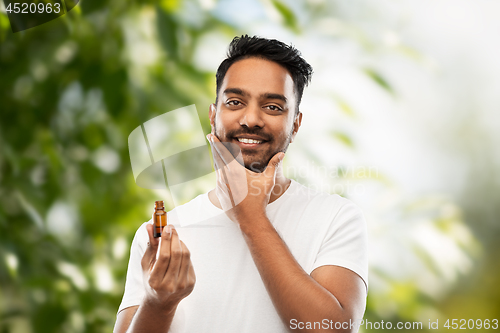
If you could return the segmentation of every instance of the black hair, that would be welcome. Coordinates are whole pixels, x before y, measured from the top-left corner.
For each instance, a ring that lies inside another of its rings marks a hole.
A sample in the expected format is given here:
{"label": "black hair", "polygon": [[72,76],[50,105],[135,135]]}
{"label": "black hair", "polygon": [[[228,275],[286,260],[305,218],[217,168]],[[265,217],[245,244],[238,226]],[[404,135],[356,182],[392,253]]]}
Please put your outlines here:
{"label": "black hair", "polygon": [[274,39],[268,39],[255,36],[242,35],[241,37],[235,37],[230,44],[228,50],[227,57],[220,65],[216,74],[216,104],[218,99],[218,94],[224,78],[230,66],[236,62],[247,58],[254,57],[265,59],[276,62],[288,70],[294,82],[294,91],[297,97],[296,112],[298,113],[300,103],[305,86],[310,82],[313,71],[312,67],[301,57],[301,53],[293,46]]}

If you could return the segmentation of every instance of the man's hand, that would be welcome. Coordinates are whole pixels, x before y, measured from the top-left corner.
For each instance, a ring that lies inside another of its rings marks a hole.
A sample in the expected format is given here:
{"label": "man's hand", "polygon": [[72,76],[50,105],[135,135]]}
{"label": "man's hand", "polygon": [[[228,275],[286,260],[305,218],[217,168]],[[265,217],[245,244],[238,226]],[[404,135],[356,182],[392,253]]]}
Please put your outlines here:
{"label": "man's hand", "polygon": [[151,332],[159,332],[164,333],[168,332],[174,316],[176,308],[180,301],[192,292],[195,282],[195,274],[190,258],[190,254],[184,243],[180,240],[176,231],[171,225],[167,225],[163,230],[161,238],[153,238],[153,224],[147,224],[146,227],[149,237],[148,247],[143,256],[141,263],[144,279],[146,294],[140,305],[126,308],[119,312],[113,333]]}
{"label": "man's hand", "polygon": [[196,278],[190,258],[190,252],[184,243],[179,239],[178,234],[173,226],[167,225],[164,229],[160,238],[153,238],[153,225],[149,224],[146,226],[149,237],[148,247],[144,254],[141,264],[143,271],[146,294],[144,301],[150,305],[169,312],[174,311],[180,301],[191,293],[194,287]]}
{"label": "man's hand", "polygon": [[269,202],[271,194],[276,183],[276,172],[280,163],[283,159],[285,154],[281,152],[275,154],[268,164],[266,168],[262,173],[258,173],[248,170],[235,159],[231,153],[218,139],[215,135],[209,134],[207,137],[211,144],[215,166],[217,182],[216,187],[216,194],[223,209],[231,220],[240,224],[244,223],[245,217],[255,216],[257,214],[265,214],[265,209]]}

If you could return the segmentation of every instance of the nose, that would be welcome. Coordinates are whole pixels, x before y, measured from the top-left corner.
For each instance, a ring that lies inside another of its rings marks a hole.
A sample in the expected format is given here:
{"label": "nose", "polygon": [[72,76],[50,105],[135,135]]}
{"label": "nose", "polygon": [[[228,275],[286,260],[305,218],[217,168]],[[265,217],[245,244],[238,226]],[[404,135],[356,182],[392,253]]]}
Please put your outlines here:
{"label": "nose", "polygon": [[262,128],[264,127],[264,122],[262,118],[262,111],[258,105],[249,104],[244,110],[242,114],[239,122],[241,126],[245,126],[249,128],[257,127]]}

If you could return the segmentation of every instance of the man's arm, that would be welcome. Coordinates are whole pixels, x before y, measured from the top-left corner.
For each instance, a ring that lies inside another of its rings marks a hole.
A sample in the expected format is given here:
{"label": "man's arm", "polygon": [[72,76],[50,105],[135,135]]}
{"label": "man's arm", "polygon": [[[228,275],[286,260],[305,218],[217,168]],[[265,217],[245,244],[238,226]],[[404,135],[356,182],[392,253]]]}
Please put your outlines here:
{"label": "man's arm", "polygon": [[[225,211],[228,217],[239,225],[263,281],[276,309],[285,325],[291,330],[290,321],[294,319],[298,322],[321,322],[325,319],[333,322],[333,331],[357,332],[357,325],[335,330],[335,322],[351,323],[362,318],[364,312],[366,291],[363,280],[354,272],[337,266],[321,266],[308,275],[296,261],[286,245],[276,231],[266,215],[266,209],[278,177],[281,184],[285,183],[281,167],[281,162],[285,153],[278,153],[271,158],[263,173],[255,173],[244,168],[236,162],[229,151],[222,145],[215,135],[210,134],[206,137],[210,141],[217,173],[217,183],[216,194],[222,207],[233,207]],[[244,200],[234,207],[227,199],[232,198],[235,192],[239,193],[238,186],[231,186],[235,183],[240,185],[245,184],[249,191]],[[243,169],[246,173],[244,177],[240,176]],[[322,327],[320,332],[327,332]]]}
{"label": "man's arm", "polygon": [[189,251],[185,245],[179,238],[175,229],[170,225],[164,228],[160,241],[153,237],[153,226],[149,223],[146,227],[149,235],[149,243],[141,262],[145,282],[146,294],[139,306],[134,306],[124,309],[118,313],[113,333],[137,332],[160,333],[166,333],[169,329],[179,302],[190,294],[194,287],[195,277]]}
{"label": "man's arm", "polygon": [[143,304],[140,306],[134,306],[124,309],[118,313],[113,333],[138,332],[168,332],[174,316],[175,310],[168,313],[160,310],[155,307],[149,307]]}
{"label": "man's arm", "polygon": [[139,306],[131,306],[120,311],[117,315],[117,320],[116,320],[114,328],[113,333],[125,333],[130,325],[131,322]]}
{"label": "man's arm", "polygon": [[[323,323],[324,318],[332,322],[333,331],[357,332],[357,326],[344,325],[345,329],[335,330],[335,322],[348,323],[361,320],[365,309],[366,289],[364,282],[358,275],[350,270],[337,266],[320,266],[308,275],[297,262],[264,213],[257,216],[253,215],[249,222],[241,221],[240,226],[257,268],[276,309],[286,326],[290,329],[290,322],[293,318],[298,322],[318,322]],[[323,333],[328,331],[324,329],[319,330]]]}

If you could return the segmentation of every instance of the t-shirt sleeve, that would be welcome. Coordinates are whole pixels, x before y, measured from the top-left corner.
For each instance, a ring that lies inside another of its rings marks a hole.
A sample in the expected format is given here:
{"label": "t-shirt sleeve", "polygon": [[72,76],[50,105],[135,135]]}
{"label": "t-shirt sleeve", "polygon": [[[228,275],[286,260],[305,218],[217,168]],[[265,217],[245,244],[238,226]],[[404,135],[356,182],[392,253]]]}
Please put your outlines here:
{"label": "t-shirt sleeve", "polygon": [[311,272],[318,267],[326,265],[334,265],[346,268],[354,272],[362,278],[368,289],[368,256],[367,233],[366,223],[362,212],[359,207],[350,201],[342,198],[343,204],[332,219],[315,260]]}
{"label": "t-shirt sleeve", "polygon": [[119,307],[118,312],[128,307],[138,305],[140,304],[144,296],[145,292],[143,281],[141,262],[143,256],[146,248],[148,237],[146,227],[147,221],[138,229],[132,242],[126,278],[125,289],[122,301]]}

